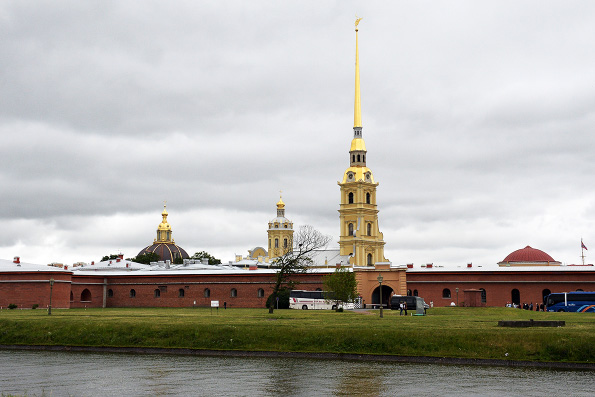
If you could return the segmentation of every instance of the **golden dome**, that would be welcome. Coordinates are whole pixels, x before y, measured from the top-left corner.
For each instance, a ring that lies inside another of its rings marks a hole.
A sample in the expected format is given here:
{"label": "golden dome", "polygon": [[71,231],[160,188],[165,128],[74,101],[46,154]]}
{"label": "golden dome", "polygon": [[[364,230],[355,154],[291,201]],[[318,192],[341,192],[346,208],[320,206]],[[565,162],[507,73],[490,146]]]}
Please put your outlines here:
{"label": "golden dome", "polygon": [[366,147],[363,138],[354,138],[351,143],[351,146],[350,151],[366,151]]}
{"label": "golden dome", "polygon": [[278,209],[284,209],[285,206],[284,201],[283,203],[281,196],[280,199],[277,203],[277,205],[276,203]]}

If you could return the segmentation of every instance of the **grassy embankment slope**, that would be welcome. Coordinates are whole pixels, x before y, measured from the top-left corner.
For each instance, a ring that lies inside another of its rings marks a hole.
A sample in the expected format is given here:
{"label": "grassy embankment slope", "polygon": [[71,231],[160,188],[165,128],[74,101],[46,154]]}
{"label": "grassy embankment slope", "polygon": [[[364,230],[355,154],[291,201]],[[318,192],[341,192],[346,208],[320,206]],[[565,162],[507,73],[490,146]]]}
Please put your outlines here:
{"label": "grassy embankment slope", "polygon": [[[588,313],[540,313],[508,308],[431,308],[426,316],[400,317],[396,311],[385,310],[385,317],[380,319],[376,310],[366,314],[351,312],[277,310],[271,316],[266,309],[229,309],[211,313],[211,309],[87,309],[53,310],[51,317],[45,310],[0,310],[0,345],[47,345],[178,348],[228,350],[345,353],[520,360],[576,362],[595,362],[595,315]],[[566,320],[566,327],[552,328],[504,328],[496,326],[499,320]]]}

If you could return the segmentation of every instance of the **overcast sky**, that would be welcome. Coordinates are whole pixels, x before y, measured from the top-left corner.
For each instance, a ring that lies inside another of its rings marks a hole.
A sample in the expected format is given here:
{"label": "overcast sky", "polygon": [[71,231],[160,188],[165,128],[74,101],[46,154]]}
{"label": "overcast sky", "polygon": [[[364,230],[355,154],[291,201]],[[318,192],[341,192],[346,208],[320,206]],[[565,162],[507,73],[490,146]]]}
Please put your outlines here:
{"label": "overcast sky", "polygon": [[395,264],[494,264],[514,250],[530,245],[567,264],[580,262],[580,240],[595,248],[595,1],[411,1],[380,2],[176,1],[1,1],[0,6],[0,219],[0,259],[21,256],[21,261],[37,263],[91,261],[121,250],[129,258],[153,242],[165,199],[175,241],[190,254],[204,249],[225,262],[267,242],[267,222],[276,216],[276,204],[282,189],[288,218],[297,226],[308,224],[333,237],[335,247],[339,237],[339,181],[349,164],[348,152],[353,134],[355,14],[361,17],[359,36],[363,133],[368,151],[368,162],[378,184],[379,229],[384,233],[385,256]]}

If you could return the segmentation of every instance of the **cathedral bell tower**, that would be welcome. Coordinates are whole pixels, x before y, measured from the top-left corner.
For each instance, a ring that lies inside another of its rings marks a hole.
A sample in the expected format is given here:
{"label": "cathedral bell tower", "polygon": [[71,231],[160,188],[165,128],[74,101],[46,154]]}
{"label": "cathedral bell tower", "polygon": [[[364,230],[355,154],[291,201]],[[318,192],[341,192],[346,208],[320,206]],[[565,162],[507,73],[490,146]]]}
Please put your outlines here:
{"label": "cathedral bell tower", "polygon": [[355,76],[355,95],[353,136],[349,153],[349,167],[345,171],[342,182],[338,182],[341,192],[341,199],[339,212],[340,220],[340,238],[339,243],[341,255],[351,255],[350,264],[357,266],[372,266],[378,262],[388,262],[384,256],[384,247],[383,234],[379,231],[378,220],[378,212],[376,202],[376,189],[378,185],[374,180],[372,172],[366,165],[367,150],[362,135],[360,84],[359,69],[358,38],[358,25],[361,19],[355,21],[356,43]]}
{"label": "cathedral bell tower", "polygon": [[281,197],[277,204],[277,216],[268,223],[268,250],[269,258],[272,259],[283,255],[293,249],[293,223],[285,217],[285,205]]}

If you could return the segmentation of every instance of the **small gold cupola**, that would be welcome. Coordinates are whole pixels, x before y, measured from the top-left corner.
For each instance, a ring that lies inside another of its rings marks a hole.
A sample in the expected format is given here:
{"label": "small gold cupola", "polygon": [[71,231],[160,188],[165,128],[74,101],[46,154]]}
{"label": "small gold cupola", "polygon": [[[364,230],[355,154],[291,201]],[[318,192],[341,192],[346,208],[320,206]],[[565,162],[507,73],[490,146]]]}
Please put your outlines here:
{"label": "small gold cupola", "polygon": [[164,208],[162,214],[162,221],[159,225],[157,229],[157,237],[154,242],[173,243],[171,227],[167,220],[168,213],[166,209],[166,203],[164,203]]}
{"label": "small gold cupola", "polygon": [[280,194],[280,198],[276,205],[277,205],[277,217],[285,217],[285,204],[282,199],[281,195]]}

